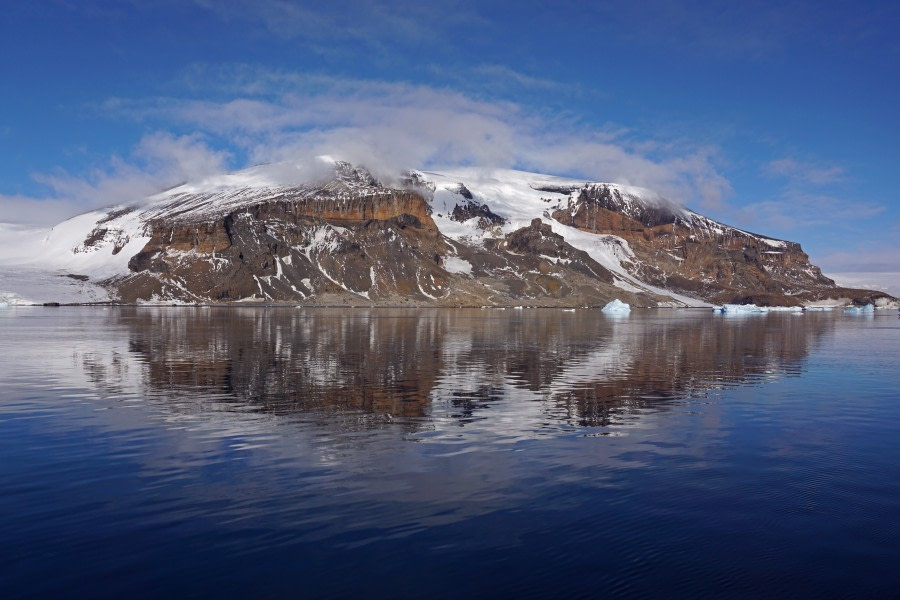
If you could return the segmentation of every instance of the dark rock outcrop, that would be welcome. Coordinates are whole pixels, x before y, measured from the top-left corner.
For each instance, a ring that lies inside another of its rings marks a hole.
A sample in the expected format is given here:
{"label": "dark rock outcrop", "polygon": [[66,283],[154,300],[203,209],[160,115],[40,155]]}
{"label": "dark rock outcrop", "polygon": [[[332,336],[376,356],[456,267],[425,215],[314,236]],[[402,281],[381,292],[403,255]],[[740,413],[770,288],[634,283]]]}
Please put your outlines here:
{"label": "dark rock outcrop", "polygon": [[491,211],[487,205],[471,201],[456,204],[451,215],[451,219],[460,222],[464,222],[474,218],[478,218],[477,225],[480,229],[487,230],[493,227],[502,226],[505,222],[504,218]]}

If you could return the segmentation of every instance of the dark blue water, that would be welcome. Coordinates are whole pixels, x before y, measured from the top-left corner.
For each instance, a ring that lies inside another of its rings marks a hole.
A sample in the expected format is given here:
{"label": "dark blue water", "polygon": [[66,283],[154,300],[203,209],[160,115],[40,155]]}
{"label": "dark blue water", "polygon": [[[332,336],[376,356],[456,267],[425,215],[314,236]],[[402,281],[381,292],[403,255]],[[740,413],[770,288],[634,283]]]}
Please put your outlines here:
{"label": "dark blue water", "polygon": [[0,314],[0,597],[454,597],[896,597],[900,586],[900,324],[894,312],[855,317],[837,313],[777,314],[732,318],[699,311],[647,311],[619,320],[588,310],[361,310],[230,308],[8,308]]}

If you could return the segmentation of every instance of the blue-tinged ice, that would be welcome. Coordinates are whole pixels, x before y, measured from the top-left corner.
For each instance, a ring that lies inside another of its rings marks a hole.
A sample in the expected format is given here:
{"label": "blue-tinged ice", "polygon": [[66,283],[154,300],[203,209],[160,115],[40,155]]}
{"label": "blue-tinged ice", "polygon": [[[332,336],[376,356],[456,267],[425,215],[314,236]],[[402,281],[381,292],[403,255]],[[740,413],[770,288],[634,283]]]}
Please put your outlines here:
{"label": "blue-tinged ice", "polygon": [[605,305],[602,310],[603,313],[612,314],[629,314],[631,309],[630,305],[619,300],[619,299],[615,299],[606,305]]}
{"label": "blue-tinged ice", "polygon": [[874,304],[867,304],[863,306],[856,306],[850,307],[845,309],[845,313],[850,314],[873,314],[875,309]]}

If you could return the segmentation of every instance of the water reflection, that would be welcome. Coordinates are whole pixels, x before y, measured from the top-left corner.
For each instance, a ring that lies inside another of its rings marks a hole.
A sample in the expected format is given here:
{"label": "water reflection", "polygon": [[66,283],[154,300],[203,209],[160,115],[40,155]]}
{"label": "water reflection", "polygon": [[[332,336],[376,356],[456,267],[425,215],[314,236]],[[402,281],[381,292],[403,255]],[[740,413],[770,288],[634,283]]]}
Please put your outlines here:
{"label": "water reflection", "polygon": [[412,432],[433,428],[435,419],[466,426],[500,413],[500,405],[532,426],[548,421],[557,425],[605,428],[638,411],[730,386],[752,384],[799,373],[810,350],[834,324],[827,316],[770,315],[760,319],[722,321],[700,312],[655,312],[621,320],[607,319],[597,311],[392,310],[126,308],[110,312],[109,325],[127,334],[127,353],[90,351],[81,356],[82,366],[93,386],[114,393],[131,384],[183,411],[220,410],[314,417],[342,429],[359,430],[391,424]]}
{"label": "water reflection", "polygon": [[877,317],[870,323],[839,314],[773,315],[727,321],[704,311],[635,312],[626,320],[611,320],[596,311],[554,311],[100,308],[12,309],[0,322],[0,457],[1,546],[11,549],[0,587],[2,598],[69,595],[118,598],[137,595],[283,597],[302,589],[312,596],[446,597],[635,595],[815,597],[832,595],[886,597],[897,588],[897,565],[898,427],[895,321]]}

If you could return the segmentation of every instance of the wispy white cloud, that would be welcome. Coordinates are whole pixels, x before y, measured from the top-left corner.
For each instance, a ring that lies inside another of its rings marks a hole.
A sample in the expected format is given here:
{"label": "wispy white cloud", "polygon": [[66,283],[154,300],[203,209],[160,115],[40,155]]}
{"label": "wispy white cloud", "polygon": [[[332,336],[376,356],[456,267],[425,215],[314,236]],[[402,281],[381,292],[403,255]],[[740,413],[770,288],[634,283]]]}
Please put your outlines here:
{"label": "wispy white cloud", "polygon": [[804,229],[838,225],[872,218],[886,211],[886,206],[880,203],[861,199],[851,196],[843,197],[797,191],[788,191],[774,199],[747,204],[736,210],[736,220],[743,226],[790,232]]}
{"label": "wispy white cloud", "polygon": [[400,45],[449,44],[453,40],[449,37],[455,30],[483,25],[487,22],[472,3],[456,0],[432,3],[409,0],[397,0],[389,3],[363,2],[356,0],[336,0],[325,3],[302,3],[283,0],[195,0],[195,4],[222,21],[239,23],[243,26],[259,27],[267,35],[286,40],[301,40],[306,48],[323,55],[350,53],[358,55],[360,45],[379,54],[391,54],[386,48]]}
{"label": "wispy white cloud", "polygon": [[717,204],[731,191],[728,181],[716,169],[716,150],[687,142],[676,147],[635,136],[626,130],[590,127],[569,116],[540,114],[513,102],[477,99],[457,91],[413,84],[303,77],[265,71],[257,81],[242,67],[239,79],[253,94],[233,94],[220,101],[167,98],[148,101],[113,100],[104,108],[132,117],[168,121],[216,136],[246,153],[252,163],[298,159],[317,154],[328,154],[363,164],[383,174],[395,174],[402,169],[471,164],[532,170],[645,186],[686,204],[706,206]]}
{"label": "wispy white cloud", "polygon": [[[649,187],[672,199],[695,207],[719,205],[730,192],[729,182],[716,170],[716,149],[696,144],[672,145],[634,135],[626,129],[590,127],[570,116],[541,114],[513,102],[480,100],[454,90],[402,83],[351,80],[262,70],[256,78],[248,67],[237,66],[233,77],[219,68],[210,78],[222,99],[218,101],[174,97],[143,99],[111,98],[102,105],[104,114],[134,119],[173,131],[195,131],[190,136],[161,132],[144,137],[126,158],[112,157],[108,163],[82,176],[59,171],[32,176],[50,191],[42,201],[71,206],[71,213],[137,199],[171,185],[235,167],[266,162],[297,161],[326,153],[364,166],[389,179],[405,169],[468,165],[513,168]],[[229,165],[230,153],[210,147],[210,140],[244,158],[240,164]],[[193,74],[199,87],[209,72],[198,68]]]}
{"label": "wispy white cloud", "polygon": [[[867,271],[826,271],[826,275],[834,279],[837,284],[845,287],[869,289],[884,291],[896,297],[900,297],[900,272],[896,271]],[[864,265],[865,269],[870,265]]]}
{"label": "wispy white cloud", "polygon": [[47,194],[41,197],[17,196],[0,196],[0,223],[52,224],[81,212],[122,203],[134,202],[175,184],[226,170],[229,153],[210,148],[200,135],[175,136],[166,132],[156,132],[142,138],[127,158],[115,156],[106,164],[85,174],[73,174],[63,171],[33,174],[32,178],[47,188]]}
{"label": "wispy white cloud", "polygon": [[[778,3],[756,0],[712,6],[702,0],[646,0],[640,3],[606,2],[585,3],[564,0],[543,6],[530,3],[524,8],[551,33],[565,31],[575,35],[591,35],[640,48],[662,48],[670,52],[703,56],[712,60],[781,58],[794,47],[838,45],[851,48],[870,41],[872,21],[883,23],[896,16],[896,9],[888,6],[868,7],[864,12],[849,6],[824,6],[811,0],[786,0]],[[346,41],[379,53],[405,45],[449,46],[481,36],[489,36],[498,28],[511,26],[487,3],[464,0],[447,0],[437,3],[403,0],[381,3],[352,0],[336,0],[326,3],[303,3],[284,0],[194,0],[195,4],[219,20],[257,27],[270,37],[303,42],[303,47],[327,55],[347,51]],[[859,13],[878,15],[884,19],[860,18]],[[835,23],[841,24],[836,36]]]}
{"label": "wispy white cloud", "polygon": [[897,273],[900,262],[900,246],[896,242],[881,240],[869,240],[861,239],[850,244],[844,243],[837,243],[831,244],[832,250],[813,257],[816,261],[826,272],[841,273],[880,272]]}
{"label": "wispy white cloud", "polygon": [[36,225],[53,225],[83,210],[78,208],[78,204],[69,199],[54,198],[50,197],[38,198],[22,195],[0,195],[0,223],[6,223]]}
{"label": "wispy white cloud", "polygon": [[484,64],[473,67],[469,71],[457,70],[464,77],[474,75],[479,79],[479,83],[483,85],[485,81],[491,82],[496,86],[513,86],[517,88],[544,91],[558,91],[574,88],[575,84],[569,84],[555,80],[533,76],[500,64]]}
{"label": "wispy white cloud", "polygon": [[896,264],[900,257],[900,248],[894,240],[900,239],[900,231],[885,231],[884,225],[876,225],[877,221],[886,217],[890,220],[891,202],[887,199],[873,198],[863,195],[851,176],[844,168],[815,161],[804,161],[791,158],[780,158],[761,165],[761,172],[773,181],[775,189],[768,199],[743,205],[729,212],[734,223],[742,227],[789,239],[803,239],[812,262],[828,272],[839,273],[869,271],[896,271]]}
{"label": "wispy white cloud", "polygon": [[824,3],[811,0],[784,0],[778,3],[762,0],[711,4],[704,0],[645,0],[641,2],[567,2],[561,0],[562,6],[552,5],[552,10],[572,14],[573,10],[583,11],[580,19],[572,19],[571,25],[576,28],[583,23],[595,28],[599,34],[639,47],[660,48],[667,52],[682,55],[702,55],[705,60],[795,61],[799,50],[808,51],[811,47],[821,51],[839,50],[844,53],[855,53],[864,48],[881,54],[896,47],[896,38],[886,24],[897,21],[900,10],[895,3],[871,3],[863,10],[850,3]]}
{"label": "wispy white cloud", "polygon": [[808,162],[799,161],[793,158],[782,158],[766,163],[763,167],[763,173],[771,177],[787,179],[792,185],[811,186],[822,186],[841,182],[845,180],[846,174],[845,169],[839,166],[826,166]]}

